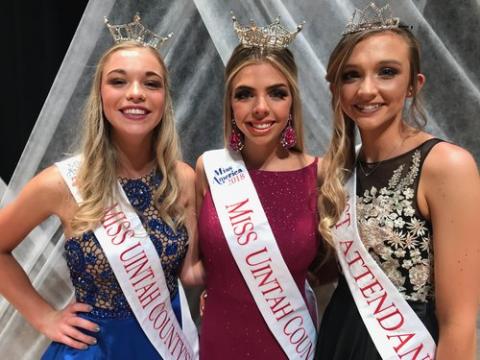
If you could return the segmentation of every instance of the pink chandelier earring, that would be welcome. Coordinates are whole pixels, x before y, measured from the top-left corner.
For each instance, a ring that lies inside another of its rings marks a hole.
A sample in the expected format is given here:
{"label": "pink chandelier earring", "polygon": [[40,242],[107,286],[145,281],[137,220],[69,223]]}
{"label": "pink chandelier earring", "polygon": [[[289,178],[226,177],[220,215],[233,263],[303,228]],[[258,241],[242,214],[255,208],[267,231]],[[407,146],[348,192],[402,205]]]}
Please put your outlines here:
{"label": "pink chandelier earring", "polygon": [[286,149],[289,149],[295,146],[296,142],[296,135],[295,130],[292,125],[293,119],[292,121],[292,116],[293,115],[289,114],[287,125],[283,131],[282,132],[280,140],[281,145]]}
{"label": "pink chandelier earring", "polygon": [[229,146],[232,150],[237,152],[242,150],[244,147],[244,145],[241,132],[239,131],[234,118],[232,118],[232,128],[229,140]]}

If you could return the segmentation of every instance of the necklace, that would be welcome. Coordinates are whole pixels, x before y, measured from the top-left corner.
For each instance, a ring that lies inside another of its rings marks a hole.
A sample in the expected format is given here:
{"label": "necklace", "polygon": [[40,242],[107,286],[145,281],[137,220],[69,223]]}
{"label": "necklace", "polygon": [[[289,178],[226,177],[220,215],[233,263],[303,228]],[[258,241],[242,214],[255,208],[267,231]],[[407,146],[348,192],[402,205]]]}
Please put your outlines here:
{"label": "necklace", "polygon": [[[366,177],[370,176],[371,174],[375,172],[380,165],[386,160],[389,159],[392,154],[402,146],[405,141],[408,137],[408,136],[404,138],[403,138],[401,142],[390,151],[384,158],[384,159],[377,162],[370,168],[369,169],[365,169],[359,156],[357,158],[357,162],[361,171],[364,175]],[[362,153],[363,149],[364,148],[361,148],[359,154]]]}
{"label": "necklace", "polygon": [[361,171],[366,177],[370,176],[380,165],[383,161],[383,160],[376,163],[375,164],[370,170],[366,170],[362,164],[363,163],[359,160],[358,159],[358,164]]}

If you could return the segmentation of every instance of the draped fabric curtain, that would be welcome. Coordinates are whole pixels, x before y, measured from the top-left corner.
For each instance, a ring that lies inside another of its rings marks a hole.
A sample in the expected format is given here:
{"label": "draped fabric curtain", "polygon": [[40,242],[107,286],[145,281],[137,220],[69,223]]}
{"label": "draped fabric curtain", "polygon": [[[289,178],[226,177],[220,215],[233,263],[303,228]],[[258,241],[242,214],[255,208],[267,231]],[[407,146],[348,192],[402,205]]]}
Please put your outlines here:
{"label": "draped fabric curtain", "polygon": [[5,182],[1,177],[0,179],[0,198],[4,196],[3,195],[7,188],[7,184]]}
{"label": "draped fabric curtain", "polygon": [[[102,21],[105,14],[113,24],[129,22],[137,11],[141,14],[143,24],[159,34],[175,33],[174,37],[161,50],[169,70],[178,129],[182,143],[184,159],[192,165],[203,151],[223,145],[222,114],[223,80],[224,65],[237,42],[231,23],[231,10],[242,24],[254,19],[260,25],[271,22],[277,15],[291,30],[304,19],[307,23],[291,47],[298,63],[307,147],[312,154],[320,155],[327,149],[331,130],[330,94],[324,78],[326,62],[346,23],[355,7],[362,8],[370,1],[363,0],[319,0],[310,2],[294,0],[247,0],[243,1],[203,0],[150,1],[146,0],[90,0],[83,15],[64,60],[8,187],[0,184],[1,207],[11,201],[30,178],[42,169],[70,153],[77,138],[82,108],[89,90],[96,62],[101,53],[113,43]],[[422,45],[423,69],[428,81],[423,91],[429,121],[427,130],[440,137],[454,142],[469,149],[478,161],[480,157],[480,146],[477,140],[480,128],[479,122],[475,120],[480,111],[480,72],[477,67],[480,54],[479,20],[480,16],[480,0],[403,0],[392,2],[393,13],[407,23],[413,25]],[[73,296],[65,262],[62,256],[64,240],[58,219],[52,218],[39,225],[14,251],[14,255],[42,295],[58,308],[64,306]],[[48,339],[38,333],[4,300],[0,298],[0,353],[3,359],[37,359],[48,343]]]}

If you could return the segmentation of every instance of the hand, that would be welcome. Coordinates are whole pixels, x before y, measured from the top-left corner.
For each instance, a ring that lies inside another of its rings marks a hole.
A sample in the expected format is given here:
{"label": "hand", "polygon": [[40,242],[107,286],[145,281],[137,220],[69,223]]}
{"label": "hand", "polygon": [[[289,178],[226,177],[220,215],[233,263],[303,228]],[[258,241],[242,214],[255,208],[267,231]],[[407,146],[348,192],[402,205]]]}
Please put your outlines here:
{"label": "hand", "polygon": [[97,332],[100,330],[98,325],[92,322],[82,318],[77,315],[77,312],[90,312],[93,308],[89,305],[75,302],[66,306],[63,310],[57,311],[53,311],[46,316],[39,330],[53,341],[58,342],[79,350],[86,349],[90,345],[96,344],[96,339],[83,333],[78,329],[84,329],[93,332]]}
{"label": "hand", "polygon": [[205,304],[206,304],[207,294],[206,290],[203,290],[200,296],[199,309],[200,307],[200,317],[202,318],[204,314]]}

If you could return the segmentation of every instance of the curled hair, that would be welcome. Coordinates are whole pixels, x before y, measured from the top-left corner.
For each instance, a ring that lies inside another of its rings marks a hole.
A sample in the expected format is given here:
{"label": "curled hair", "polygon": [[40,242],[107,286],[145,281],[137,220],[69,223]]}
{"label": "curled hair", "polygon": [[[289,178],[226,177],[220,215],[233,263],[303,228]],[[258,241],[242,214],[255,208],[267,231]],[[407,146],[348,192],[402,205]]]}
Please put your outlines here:
{"label": "curled hair", "polygon": [[245,67],[253,64],[268,63],[281,72],[287,80],[292,97],[292,106],[291,113],[296,134],[296,145],[290,149],[299,152],[304,152],[303,125],[303,120],[299,89],[298,86],[298,72],[294,57],[291,51],[287,49],[281,49],[250,47],[246,47],[240,44],[234,50],[226,66],[225,73],[224,112],[224,140],[227,145],[232,128],[232,110],[231,106],[232,88],[232,82],[236,75]]}
{"label": "curled hair", "polygon": [[176,164],[180,157],[180,153],[175,125],[172,101],[170,94],[166,67],[159,53],[152,48],[146,47],[134,41],[129,41],[114,45],[103,54],[97,65],[90,91],[83,114],[83,132],[80,150],[82,157],[82,162],[77,175],[76,181],[83,200],[71,223],[73,234],[78,235],[97,226],[104,213],[104,209],[117,196],[116,191],[118,160],[117,150],[112,140],[110,123],[105,119],[102,106],[101,89],[102,74],[106,63],[112,54],[118,51],[139,48],[147,48],[157,59],[163,70],[165,93],[164,111],[160,122],[153,131],[152,142],[152,155],[156,160],[156,164],[162,175],[162,180],[154,195],[154,203],[159,212],[160,217],[171,227],[175,229],[184,222],[184,214],[179,205],[180,189],[176,172]]}
{"label": "curled hair", "polygon": [[420,72],[420,47],[418,41],[409,29],[402,27],[385,30],[373,29],[345,35],[336,46],[331,55],[328,62],[326,78],[329,83],[332,94],[331,106],[333,113],[333,133],[328,150],[322,162],[322,172],[324,176],[318,200],[318,206],[321,217],[319,225],[319,231],[328,242],[333,245],[331,229],[338,221],[346,203],[346,196],[343,186],[352,173],[355,162],[355,123],[343,112],[340,101],[340,94],[342,82],[342,74],[347,61],[358,43],[378,33],[388,31],[399,35],[404,39],[409,48],[410,74],[409,84],[411,96],[410,105],[408,109],[408,116],[405,120],[408,124],[417,129],[423,128],[426,123],[426,118],[421,101],[417,84],[417,77]]}

